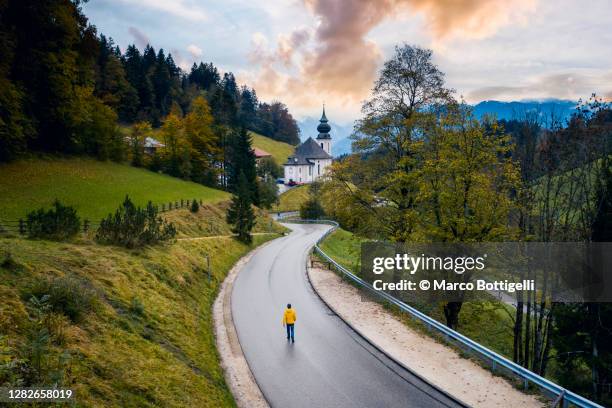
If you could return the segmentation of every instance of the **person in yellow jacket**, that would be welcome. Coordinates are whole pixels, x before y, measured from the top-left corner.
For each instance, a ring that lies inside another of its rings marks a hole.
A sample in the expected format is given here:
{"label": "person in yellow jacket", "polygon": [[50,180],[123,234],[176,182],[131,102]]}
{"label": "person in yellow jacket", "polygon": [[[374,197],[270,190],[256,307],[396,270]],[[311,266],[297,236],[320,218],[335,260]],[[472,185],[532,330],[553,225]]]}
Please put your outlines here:
{"label": "person in yellow jacket", "polygon": [[286,326],[287,336],[287,340],[293,343],[295,342],[294,337],[294,329],[295,321],[297,320],[297,316],[295,311],[296,310],[292,308],[291,304],[287,304],[287,307],[284,312],[283,317],[282,323],[285,328]]}

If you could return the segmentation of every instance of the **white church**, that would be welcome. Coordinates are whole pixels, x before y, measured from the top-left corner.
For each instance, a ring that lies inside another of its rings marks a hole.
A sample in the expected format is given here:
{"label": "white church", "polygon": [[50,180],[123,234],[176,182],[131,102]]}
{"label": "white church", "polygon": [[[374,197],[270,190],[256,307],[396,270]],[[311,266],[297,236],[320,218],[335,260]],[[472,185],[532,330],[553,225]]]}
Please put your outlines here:
{"label": "white church", "polygon": [[304,184],[313,182],[324,176],[327,169],[332,163],[331,146],[331,137],[329,133],[331,129],[325,114],[325,109],[324,107],[320,123],[317,127],[318,135],[315,141],[310,137],[296,148],[293,155],[290,156],[284,166],[284,178],[285,184]]}

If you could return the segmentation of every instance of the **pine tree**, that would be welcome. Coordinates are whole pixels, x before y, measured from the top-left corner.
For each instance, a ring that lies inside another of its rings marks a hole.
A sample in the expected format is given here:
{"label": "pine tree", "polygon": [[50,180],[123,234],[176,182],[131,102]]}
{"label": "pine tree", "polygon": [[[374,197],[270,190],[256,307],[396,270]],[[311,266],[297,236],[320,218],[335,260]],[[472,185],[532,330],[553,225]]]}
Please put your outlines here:
{"label": "pine tree", "polygon": [[240,126],[245,127],[252,130],[256,130],[257,114],[257,107],[258,103],[256,94],[255,90],[247,88],[246,86],[241,87],[240,100],[238,111],[238,119]]}
{"label": "pine tree", "polygon": [[244,173],[240,173],[236,191],[232,198],[231,204],[227,211],[226,218],[227,222],[233,225],[232,232],[237,235],[239,241],[249,244],[252,242],[251,230],[255,224],[255,215],[252,207],[250,186]]}
{"label": "pine tree", "polygon": [[257,180],[256,161],[252,146],[252,140],[246,128],[242,128],[240,131],[234,134],[230,141],[228,160],[228,186],[231,192],[236,192],[240,174],[244,175],[247,181],[251,195],[251,200],[255,205],[259,205],[259,196],[257,188]]}

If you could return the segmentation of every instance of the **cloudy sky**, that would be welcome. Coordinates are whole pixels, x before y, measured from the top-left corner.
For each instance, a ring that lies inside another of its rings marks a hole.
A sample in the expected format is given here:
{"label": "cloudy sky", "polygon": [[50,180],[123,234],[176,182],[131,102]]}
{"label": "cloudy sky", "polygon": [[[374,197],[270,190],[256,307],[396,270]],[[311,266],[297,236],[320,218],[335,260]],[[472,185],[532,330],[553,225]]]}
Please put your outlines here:
{"label": "cloudy sky", "polygon": [[233,71],[241,83],[254,87],[262,100],[282,99],[297,118],[318,115],[323,100],[331,118],[337,122],[348,122],[358,117],[361,103],[368,95],[382,62],[393,53],[393,47],[404,42],[434,49],[434,60],[447,75],[447,83],[470,103],[486,100],[512,100],[553,98],[576,99],[595,93],[612,99],[612,2],[607,0],[246,0],[91,0],[84,7],[85,13],[101,32],[113,38],[122,49],[132,42],[141,48],[148,43],[170,52],[182,68],[189,68],[194,61],[211,61],[223,71]]}

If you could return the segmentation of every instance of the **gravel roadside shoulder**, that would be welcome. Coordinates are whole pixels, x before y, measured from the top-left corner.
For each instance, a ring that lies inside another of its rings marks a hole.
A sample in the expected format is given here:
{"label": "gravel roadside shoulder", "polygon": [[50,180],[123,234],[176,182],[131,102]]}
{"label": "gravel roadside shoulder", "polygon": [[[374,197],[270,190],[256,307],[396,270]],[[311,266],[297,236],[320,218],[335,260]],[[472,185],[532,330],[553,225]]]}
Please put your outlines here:
{"label": "gravel roadside shoulder", "polygon": [[308,275],[315,292],[347,322],[389,355],[433,384],[473,407],[543,407],[544,403],[534,395],[526,394],[515,388],[503,378],[495,375],[472,361],[461,357],[458,352],[408,327],[379,304],[363,297],[357,288],[345,282],[335,273],[326,269],[316,268],[308,268]]}

